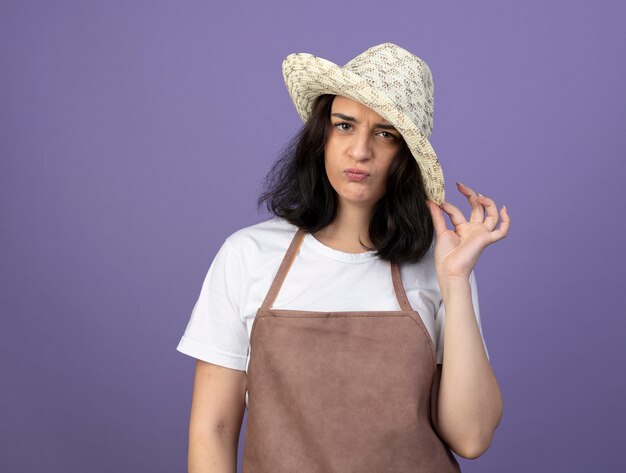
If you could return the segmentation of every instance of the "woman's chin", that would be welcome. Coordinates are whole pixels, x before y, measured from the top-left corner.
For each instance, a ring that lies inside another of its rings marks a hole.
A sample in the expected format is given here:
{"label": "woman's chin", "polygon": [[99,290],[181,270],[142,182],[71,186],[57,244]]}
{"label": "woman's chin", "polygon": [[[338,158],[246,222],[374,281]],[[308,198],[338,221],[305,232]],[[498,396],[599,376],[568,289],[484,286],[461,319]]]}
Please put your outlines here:
{"label": "woman's chin", "polygon": [[357,194],[359,195],[351,194],[347,195],[343,194],[345,195],[340,195],[340,200],[341,198],[343,204],[358,207],[365,207],[374,205],[378,199],[375,199],[373,195],[367,194]]}

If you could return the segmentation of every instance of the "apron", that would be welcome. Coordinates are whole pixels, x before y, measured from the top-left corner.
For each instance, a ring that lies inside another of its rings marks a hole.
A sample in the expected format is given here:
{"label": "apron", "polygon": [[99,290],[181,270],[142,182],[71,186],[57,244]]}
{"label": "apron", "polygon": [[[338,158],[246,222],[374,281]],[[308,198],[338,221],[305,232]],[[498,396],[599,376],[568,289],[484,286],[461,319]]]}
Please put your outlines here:
{"label": "apron", "polygon": [[248,414],[242,466],[243,473],[435,473],[460,472],[459,464],[448,447],[435,431],[430,417],[430,397],[436,366],[434,345],[421,317],[409,304],[397,263],[390,264],[393,287],[401,311],[354,311],[326,312],[271,308],[307,232],[300,228],[295,234],[262,305],[258,310],[251,331],[247,384],[248,398]]}

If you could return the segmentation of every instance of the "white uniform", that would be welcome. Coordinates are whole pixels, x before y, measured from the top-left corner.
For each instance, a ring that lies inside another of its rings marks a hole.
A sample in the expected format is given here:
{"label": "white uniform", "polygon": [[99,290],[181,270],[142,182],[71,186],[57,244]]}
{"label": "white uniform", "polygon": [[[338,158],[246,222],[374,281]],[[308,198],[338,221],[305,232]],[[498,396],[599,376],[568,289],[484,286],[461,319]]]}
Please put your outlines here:
{"label": "white uniform", "polygon": [[[248,366],[249,337],[256,312],[260,307],[297,228],[284,219],[274,218],[240,229],[227,237],[210,266],[183,336],[176,350],[198,359],[233,369],[246,370]],[[294,309],[320,311],[399,310],[392,283],[389,263],[375,256],[373,251],[355,254],[342,252],[324,245],[307,232],[298,255],[272,307],[279,309]],[[419,263],[403,263],[400,267],[404,286],[411,305],[419,313],[435,344],[437,363],[442,363],[445,314],[433,260],[433,246]],[[476,280],[473,271],[469,279],[475,316],[482,336]],[[488,357],[488,352],[483,338],[483,343]]]}

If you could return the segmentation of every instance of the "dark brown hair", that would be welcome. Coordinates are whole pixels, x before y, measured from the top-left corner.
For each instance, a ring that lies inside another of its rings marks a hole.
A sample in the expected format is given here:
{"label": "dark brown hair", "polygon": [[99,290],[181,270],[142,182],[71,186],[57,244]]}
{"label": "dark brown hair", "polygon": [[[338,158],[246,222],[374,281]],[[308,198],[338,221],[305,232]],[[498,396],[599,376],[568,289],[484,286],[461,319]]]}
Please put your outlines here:
{"label": "dark brown hair", "polygon": [[[309,119],[287,145],[266,176],[257,207],[265,203],[268,211],[311,233],[318,231],[332,222],[336,216],[337,196],[325,173],[324,150],[330,126],[330,113],[334,95],[321,95],[316,101]],[[369,224],[369,236],[374,248],[363,247],[375,251],[381,259],[398,262],[418,262],[431,246],[434,236],[434,228],[431,215],[426,204],[426,195],[419,168],[405,141],[401,139],[401,146],[390,166],[385,195],[375,205]]]}

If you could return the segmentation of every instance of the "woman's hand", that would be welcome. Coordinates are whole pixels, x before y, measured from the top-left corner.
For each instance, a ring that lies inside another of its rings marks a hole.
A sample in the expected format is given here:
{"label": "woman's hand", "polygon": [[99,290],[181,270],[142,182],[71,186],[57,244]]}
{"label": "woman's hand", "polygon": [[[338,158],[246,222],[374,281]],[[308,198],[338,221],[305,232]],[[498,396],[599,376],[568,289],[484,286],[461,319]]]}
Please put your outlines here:
{"label": "woman's hand", "polygon": [[[432,201],[427,201],[433,220],[436,236],[434,255],[437,272],[440,281],[450,278],[463,278],[467,280],[484,248],[490,244],[504,238],[509,230],[510,219],[505,206],[500,210],[501,222],[500,228],[496,229],[500,219],[495,201],[477,193],[463,184],[457,183],[458,190],[466,196],[472,208],[469,222],[457,207],[446,201],[440,207]],[[448,230],[442,211],[446,212],[454,226],[453,230]],[[488,215],[485,218],[485,209]]]}

